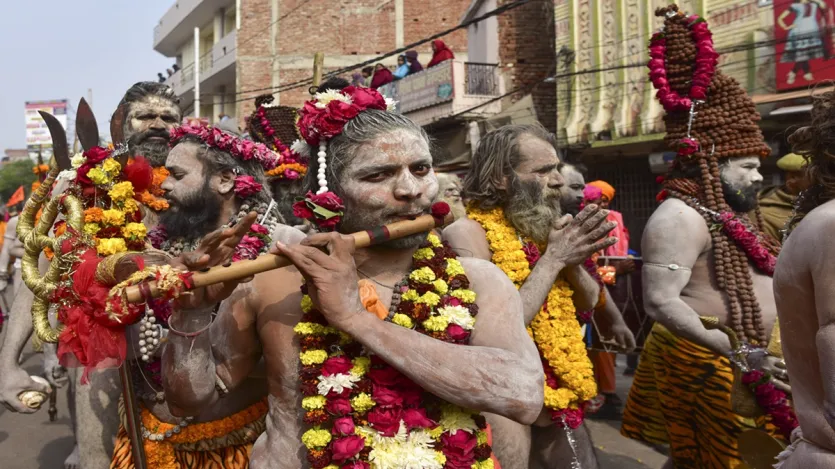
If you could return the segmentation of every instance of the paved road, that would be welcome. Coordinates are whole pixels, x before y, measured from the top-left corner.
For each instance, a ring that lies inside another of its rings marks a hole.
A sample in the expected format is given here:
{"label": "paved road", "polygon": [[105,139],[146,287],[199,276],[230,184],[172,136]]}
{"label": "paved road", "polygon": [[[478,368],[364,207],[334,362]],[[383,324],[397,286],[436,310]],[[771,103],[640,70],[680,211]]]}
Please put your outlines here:
{"label": "paved road", "polygon": [[[0,405],[0,469],[62,469],[64,460],[71,451],[74,444],[71,431],[65,391],[61,390],[58,396],[58,414],[55,422],[49,422],[46,406],[33,415],[22,415],[9,412]],[[660,469],[666,458],[651,448],[623,437],[619,433],[619,421],[588,420],[588,425],[598,452],[601,469]],[[31,375],[40,374],[40,357],[28,349],[24,354],[24,367]],[[618,368],[618,392],[625,401],[627,391],[631,383],[631,379],[620,376],[624,365],[621,361]]]}
{"label": "paved road", "polygon": [[[74,445],[66,399],[66,392],[59,390],[57,402],[58,414],[55,422],[50,422],[46,405],[34,414],[24,415],[10,412],[0,405],[0,468],[5,469],[62,469],[64,460],[70,453]],[[24,368],[32,375],[41,375],[41,355],[36,355],[27,349],[24,355]]]}

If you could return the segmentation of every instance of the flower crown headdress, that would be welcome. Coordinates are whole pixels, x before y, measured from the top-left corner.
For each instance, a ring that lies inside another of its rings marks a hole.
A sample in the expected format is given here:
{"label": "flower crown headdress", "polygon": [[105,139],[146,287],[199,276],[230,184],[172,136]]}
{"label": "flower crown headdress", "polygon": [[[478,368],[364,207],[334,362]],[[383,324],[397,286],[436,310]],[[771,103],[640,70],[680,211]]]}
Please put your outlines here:
{"label": "flower crown headdress", "polygon": [[[278,163],[278,156],[262,144],[240,138],[216,128],[203,125],[184,125],[170,130],[170,146],[174,146],[187,136],[196,137],[208,146],[226,152],[243,161],[255,160],[266,172],[276,167]],[[256,182],[252,176],[244,175],[238,175],[235,180],[235,194],[244,200],[254,194],[259,192],[264,188],[261,184]]]}
{"label": "flower crown headdress", "polygon": [[294,216],[312,221],[321,229],[333,230],[339,222],[344,206],[341,199],[328,188],[326,175],[327,163],[327,141],[341,134],[346,124],[361,112],[370,109],[385,111],[393,109],[394,101],[384,97],[375,89],[348,86],[341,90],[329,90],[315,94],[312,100],[306,102],[299,113],[298,129],[306,145],[295,143],[293,149],[302,154],[309,153],[306,147],[318,148],[317,158],[318,166],[317,180],[319,188],[315,194],[309,191],[303,199],[293,205]]}

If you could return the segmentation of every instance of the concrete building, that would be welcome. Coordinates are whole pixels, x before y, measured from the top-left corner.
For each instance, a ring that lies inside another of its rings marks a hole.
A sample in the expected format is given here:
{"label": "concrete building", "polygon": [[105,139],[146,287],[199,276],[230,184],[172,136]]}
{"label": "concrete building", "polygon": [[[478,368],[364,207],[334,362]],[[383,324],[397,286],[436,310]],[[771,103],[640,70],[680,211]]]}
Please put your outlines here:
{"label": "concrete building", "polygon": [[[236,44],[238,25],[238,7],[235,0],[178,0],[164,15],[154,30],[153,46],[155,50],[175,61],[179,69],[165,81],[172,86],[181,100],[185,115],[195,115],[199,110],[199,116],[214,122],[221,113],[235,117],[236,111],[234,104],[237,81],[237,57]],[[195,73],[198,77],[200,103],[199,109],[195,109]],[[198,28],[198,41],[195,41],[195,28]]]}

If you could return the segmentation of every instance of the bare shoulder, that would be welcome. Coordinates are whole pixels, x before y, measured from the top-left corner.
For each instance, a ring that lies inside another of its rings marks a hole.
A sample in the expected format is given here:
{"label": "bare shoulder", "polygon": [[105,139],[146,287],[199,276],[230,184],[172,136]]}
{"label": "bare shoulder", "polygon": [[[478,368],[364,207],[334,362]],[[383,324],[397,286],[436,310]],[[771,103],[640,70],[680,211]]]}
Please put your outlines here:
{"label": "bare shoulder", "polygon": [[702,215],[682,201],[674,198],[669,198],[658,207],[647,222],[642,239],[642,249],[644,257],[651,257],[656,254],[666,253],[671,254],[676,252],[699,253],[706,251],[710,242],[710,233]]}
{"label": "bare shoulder", "polygon": [[287,298],[299,293],[302,284],[304,280],[300,273],[292,266],[260,273],[249,284],[249,301],[253,308],[258,312],[264,311],[271,305],[283,302]]}
{"label": "bare shoulder", "polygon": [[288,225],[280,224],[271,232],[271,238],[273,242],[278,241],[286,245],[298,244],[307,236],[305,233],[298,229]]}
{"label": "bare shoulder", "polygon": [[812,211],[802,219],[789,236],[783,246],[778,261],[778,267],[775,275],[779,274],[782,267],[792,266],[799,267],[806,265],[815,270],[830,268],[833,264],[831,260],[835,253],[835,243],[831,242],[830,237],[835,231],[835,200],[830,200]]}
{"label": "bare shoulder", "polygon": [[463,218],[456,221],[444,229],[442,233],[442,237],[460,256],[467,257],[473,257],[488,260],[492,257],[489,244],[486,237],[486,233],[480,223],[470,219]]}
{"label": "bare shoulder", "polygon": [[496,310],[509,315],[518,314],[521,321],[521,314],[522,302],[517,289],[505,273],[491,262],[476,258],[459,258],[462,265],[470,282],[470,289],[476,293],[476,301],[482,309],[487,306],[492,310]]}

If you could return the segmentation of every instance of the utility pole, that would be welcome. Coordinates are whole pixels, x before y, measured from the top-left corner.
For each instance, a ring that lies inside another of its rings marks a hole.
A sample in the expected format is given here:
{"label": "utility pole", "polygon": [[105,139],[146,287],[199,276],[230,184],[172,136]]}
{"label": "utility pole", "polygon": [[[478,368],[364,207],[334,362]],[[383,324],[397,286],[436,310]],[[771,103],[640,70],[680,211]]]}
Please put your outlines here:
{"label": "utility pole", "polygon": [[194,27],[194,65],[193,63],[194,70],[194,117],[199,119],[200,115],[200,63],[199,65],[200,57],[200,27]]}

